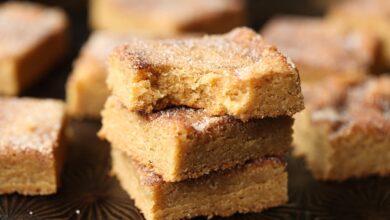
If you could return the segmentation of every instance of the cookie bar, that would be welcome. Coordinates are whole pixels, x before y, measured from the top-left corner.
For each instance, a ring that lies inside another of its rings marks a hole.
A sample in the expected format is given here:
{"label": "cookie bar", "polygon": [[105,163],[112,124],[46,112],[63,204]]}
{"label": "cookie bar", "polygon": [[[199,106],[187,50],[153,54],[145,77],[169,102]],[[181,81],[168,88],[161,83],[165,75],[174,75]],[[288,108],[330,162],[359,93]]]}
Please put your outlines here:
{"label": "cookie bar", "polygon": [[154,173],[146,167],[139,164],[131,159],[123,153],[117,150],[113,150],[112,154],[113,158],[113,170],[119,179],[122,186],[135,201],[136,206],[141,210],[147,220],[161,220],[168,219],[173,220],[178,219],[191,218],[197,216],[229,216],[237,212],[243,213],[252,212],[259,212],[265,209],[281,205],[287,202],[287,174],[285,170],[285,163],[275,157],[259,159],[233,169],[214,173],[197,179],[174,183],[164,182],[161,177]]}
{"label": "cookie bar", "polygon": [[390,1],[386,0],[350,0],[348,1],[340,1],[332,7],[330,9],[327,16],[329,21],[342,24],[351,29],[367,31],[377,35],[381,39],[382,51],[382,62],[381,64],[388,68],[390,67],[390,21],[388,16],[390,12]]}
{"label": "cookie bar", "polygon": [[90,0],[90,24],[95,29],[119,32],[128,32],[137,33],[145,35],[172,35],[185,32],[222,33],[230,30],[235,27],[244,25],[246,23],[245,8],[245,2],[242,0],[215,0],[211,1],[207,0],[166,0],[162,1],[148,0]]}
{"label": "cookie bar", "polygon": [[109,58],[109,74],[107,82],[109,88],[130,111],[150,112],[172,106],[182,105],[194,108],[201,108],[213,115],[223,115],[228,114],[244,120],[255,118],[274,117],[284,115],[291,115],[303,109],[303,100],[300,89],[300,82],[299,75],[294,65],[274,47],[267,45],[259,35],[247,28],[238,28],[224,35],[206,36],[202,38],[184,39],[142,40],[136,40],[116,48]]}
{"label": "cookie bar", "polygon": [[31,3],[11,2],[0,4],[0,95],[18,95],[23,90],[30,86],[45,73],[64,56],[67,46],[67,31],[68,25],[65,13],[58,9],[50,8]]}
{"label": "cookie bar", "polygon": [[103,108],[109,93],[106,83],[107,74],[106,59],[113,48],[133,38],[128,34],[115,34],[107,32],[94,32],[91,36],[87,43],[83,47],[78,58],[75,62],[73,70],[68,80],[66,88],[67,98],[67,106],[68,112],[72,117],[81,118],[100,118],[100,112]]}
{"label": "cookie bar", "polygon": [[116,97],[110,96],[102,113],[102,120],[103,126],[99,134],[101,138],[108,140],[114,148],[118,148],[132,156],[136,160],[153,168],[154,172],[162,176],[164,180],[170,182],[199,177],[214,170],[226,169],[253,159],[268,155],[281,156],[287,152],[292,140],[292,118],[285,116],[281,117],[251,120],[245,123],[230,116],[208,116],[204,111],[185,108],[175,108],[147,114],[132,112],[123,107]]}
{"label": "cookie bar", "polygon": [[52,194],[56,192],[59,185],[60,175],[64,159],[65,147],[63,144],[64,135],[65,113],[64,103],[53,100],[42,100],[27,98],[15,99],[17,98],[0,98],[0,194],[17,192],[26,195],[41,195]]}
{"label": "cookie bar", "polygon": [[318,81],[329,75],[367,74],[372,69],[376,66],[376,60],[379,54],[379,41],[375,36],[365,32],[349,31],[336,24],[326,22],[319,18],[295,16],[281,16],[273,19],[265,25],[261,32],[265,40],[273,44],[277,45],[280,50],[291,58],[298,67],[302,81],[307,82]]}
{"label": "cookie bar", "polygon": [[361,177],[372,175],[386,175],[390,173],[390,76],[383,76],[378,78],[344,77],[331,78],[322,84],[304,87],[305,102],[307,110],[297,115],[294,127],[294,138],[295,146],[294,153],[305,158],[309,167],[317,178],[328,180],[344,180],[348,178]]}

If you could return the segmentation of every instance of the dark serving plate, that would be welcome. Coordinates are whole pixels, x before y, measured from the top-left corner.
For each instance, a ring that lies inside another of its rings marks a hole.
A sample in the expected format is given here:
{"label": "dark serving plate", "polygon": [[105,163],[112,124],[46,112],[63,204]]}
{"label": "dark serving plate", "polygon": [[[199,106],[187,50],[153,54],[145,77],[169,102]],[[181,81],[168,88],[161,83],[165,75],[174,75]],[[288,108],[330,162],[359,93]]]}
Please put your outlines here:
{"label": "dark serving plate", "polygon": [[[96,134],[100,126],[99,122],[89,121],[71,121],[67,132],[70,136],[69,145],[69,157],[63,175],[63,183],[58,194],[50,196],[27,197],[14,194],[0,197],[0,220],[17,219],[130,219],[134,220],[143,219],[142,215],[134,206],[133,202],[120,187],[117,180],[109,175],[110,168],[109,145],[97,139]],[[256,214],[236,215],[228,219],[268,220],[279,219],[299,219],[332,220],[336,219],[349,220],[373,220],[390,219],[390,178],[371,178],[359,180],[351,180],[344,183],[315,181],[305,169],[302,161],[288,157],[289,193],[290,200],[288,204]],[[61,1],[43,0],[41,2],[51,5],[60,5],[66,9],[72,20],[72,40],[73,45],[67,59],[39,83],[24,94],[24,96],[64,98],[64,86],[73,61],[77,55],[81,45],[87,38],[89,33],[86,22],[86,2],[81,0],[65,0]],[[281,13],[320,14],[321,10],[310,4],[309,0],[301,0],[293,1],[289,0],[259,1],[250,1],[252,25],[257,30],[263,22],[274,13]]]}

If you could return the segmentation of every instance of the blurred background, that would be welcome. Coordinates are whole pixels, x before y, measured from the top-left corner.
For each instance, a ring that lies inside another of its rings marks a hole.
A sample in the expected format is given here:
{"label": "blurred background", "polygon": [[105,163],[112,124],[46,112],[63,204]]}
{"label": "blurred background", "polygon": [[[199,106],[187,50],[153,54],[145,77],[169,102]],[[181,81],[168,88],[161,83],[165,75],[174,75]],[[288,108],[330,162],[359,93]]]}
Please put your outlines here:
{"label": "blurred background", "polygon": [[[31,0],[31,2],[36,2],[51,6],[57,6],[63,8],[67,13],[71,22],[71,45],[72,47],[66,60],[56,70],[56,74],[48,74],[45,80],[41,80],[39,84],[29,89],[25,94],[40,97],[46,97],[49,95],[44,91],[51,91],[49,97],[65,99],[65,89],[62,87],[58,87],[59,82],[65,83],[68,75],[71,71],[72,63],[77,56],[80,49],[87,39],[91,32],[88,22],[88,0]],[[249,26],[257,30],[259,30],[263,24],[273,16],[280,14],[292,14],[320,16],[324,14],[327,8],[334,0],[274,0],[270,1],[256,0],[248,0],[247,3],[249,21],[248,22]]]}

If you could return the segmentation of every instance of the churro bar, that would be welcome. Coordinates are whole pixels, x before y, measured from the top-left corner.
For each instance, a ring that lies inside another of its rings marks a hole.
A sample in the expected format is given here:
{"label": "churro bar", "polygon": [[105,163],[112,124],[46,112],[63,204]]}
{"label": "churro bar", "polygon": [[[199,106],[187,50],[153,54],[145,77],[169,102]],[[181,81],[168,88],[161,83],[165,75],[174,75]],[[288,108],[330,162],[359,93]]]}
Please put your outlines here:
{"label": "churro bar", "polygon": [[279,159],[274,157],[259,159],[226,171],[217,172],[196,179],[173,183],[166,182],[158,175],[146,167],[135,161],[123,153],[117,150],[113,150],[112,154],[113,160],[113,170],[126,192],[135,200],[135,204],[141,211],[144,215],[146,220],[172,220],[196,217],[197,216],[229,216],[237,212],[243,213],[252,212],[259,212],[265,209],[281,205],[287,202],[287,174],[285,170],[285,163]]}
{"label": "churro bar", "polygon": [[147,114],[128,111],[116,97],[111,96],[108,100],[102,113],[102,120],[103,126],[99,135],[110,142],[114,148],[118,148],[132,156],[136,160],[150,167],[167,182],[179,181],[190,178],[195,178],[210,173],[211,171],[227,169],[250,160],[269,155],[274,156],[282,156],[287,152],[292,140],[292,118],[285,116],[276,118],[254,119],[245,123],[230,116],[209,116],[202,110],[183,108],[175,108]]}
{"label": "churro bar", "polygon": [[90,0],[90,24],[94,29],[114,31],[115,32],[129,32],[155,36],[170,35],[186,32],[223,33],[235,27],[244,25],[246,23],[245,4],[243,0],[163,0],[164,1],[148,0]]}
{"label": "churro bar", "polygon": [[326,22],[319,18],[295,16],[281,16],[273,19],[265,25],[261,32],[266,40],[270,43],[277,45],[280,50],[291,58],[297,66],[300,72],[301,80],[307,82],[312,82],[321,80],[327,76],[332,75],[346,75],[357,74],[364,75],[368,73],[377,65],[376,60],[379,54],[379,41],[375,36],[365,32],[351,31],[333,23]]}
{"label": "churro bar", "polygon": [[17,98],[0,98],[0,194],[15,192],[26,195],[41,195],[52,194],[56,192],[59,185],[61,171],[64,159],[65,146],[63,144],[64,135],[65,113],[64,105],[61,101],[49,100],[42,100],[27,98],[15,99]]}
{"label": "churro bar", "polygon": [[295,146],[294,153],[305,158],[308,166],[315,176],[320,179],[331,180],[344,180],[348,178],[364,177],[371,175],[388,175],[390,171],[390,76],[382,76],[377,78],[345,77],[330,78],[321,85],[304,86],[305,103],[307,108],[304,112],[297,114],[296,121],[294,125],[294,138]]}
{"label": "churro bar", "polygon": [[67,46],[67,38],[66,34],[68,25],[66,16],[64,12],[58,9],[45,7],[37,4],[16,2],[7,2],[0,5],[0,95],[17,95],[36,81],[52,67],[64,57]]}
{"label": "churro bar", "polygon": [[361,30],[370,32],[378,36],[381,40],[382,51],[382,55],[381,64],[388,68],[390,67],[390,21],[388,16],[390,12],[390,1],[386,0],[352,0],[346,1],[342,0],[344,1],[340,1],[332,7],[330,9],[327,16],[329,21],[337,23],[344,25],[348,28],[356,30]]}
{"label": "churro bar", "polygon": [[115,34],[107,32],[94,32],[91,36],[87,43],[83,47],[78,58],[75,62],[73,70],[68,80],[66,88],[67,98],[67,106],[68,112],[72,117],[81,118],[100,118],[100,112],[103,108],[106,100],[109,95],[109,91],[106,85],[107,71],[106,60],[109,54],[114,47],[133,38],[127,34]]}
{"label": "churro bar", "polygon": [[201,108],[213,115],[223,115],[228,114],[243,120],[254,118],[275,117],[283,115],[291,115],[303,109],[303,100],[300,89],[300,81],[298,72],[292,62],[280,53],[275,47],[267,45],[259,35],[247,28],[238,28],[224,35],[206,36],[202,38],[184,39],[136,40],[116,48],[109,58],[109,74],[107,82],[110,89],[130,111],[150,112],[172,106],[182,105],[193,108]]}

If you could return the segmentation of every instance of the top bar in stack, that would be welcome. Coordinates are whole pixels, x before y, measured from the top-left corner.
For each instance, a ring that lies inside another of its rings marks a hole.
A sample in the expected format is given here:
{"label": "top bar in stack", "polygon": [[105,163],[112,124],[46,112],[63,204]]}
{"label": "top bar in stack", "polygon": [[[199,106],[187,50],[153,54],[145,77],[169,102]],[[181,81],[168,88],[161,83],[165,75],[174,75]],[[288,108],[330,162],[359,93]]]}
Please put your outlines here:
{"label": "top bar in stack", "polygon": [[251,118],[275,117],[283,115],[291,115],[303,109],[303,100],[300,89],[299,75],[294,65],[274,47],[266,44],[261,36],[246,28],[238,28],[224,35],[214,36],[206,36],[202,38],[188,39],[136,40],[115,49],[109,59],[109,68],[108,85],[114,95],[131,111],[149,112],[179,105],[205,109],[208,114],[215,115],[223,115],[228,114],[245,121]]}

